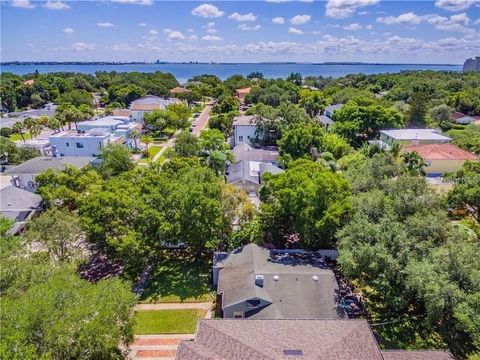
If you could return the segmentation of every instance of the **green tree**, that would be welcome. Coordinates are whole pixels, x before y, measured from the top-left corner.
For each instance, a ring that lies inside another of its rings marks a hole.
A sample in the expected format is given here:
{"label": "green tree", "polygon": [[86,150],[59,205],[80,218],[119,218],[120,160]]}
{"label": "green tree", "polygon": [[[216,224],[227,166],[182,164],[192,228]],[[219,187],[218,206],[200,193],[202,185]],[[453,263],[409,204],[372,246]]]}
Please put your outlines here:
{"label": "green tree", "polygon": [[43,213],[32,221],[28,223],[27,230],[25,237],[32,246],[40,246],[40,248],[45,250],[53,261],[70,262],[77,262],[83,260],[86,256],[84,245],[82,243],[82,237],[83,233],[80,226],[78,217],[73,215],[69,211],[56,208],[51,208]]}
{"label": "green tree", "polygon": [[454,187],[448,194],[448,202],[450,206],[459,209],[465,209],[469,207],[474,209],[477,222],[480,222],[480,164],[478,163],[466,161],[460,170],[455,173],[450,174],[446,177],[454,182]]}
{"label": "green tree", "polygon": [[273,176],[264,176],[263,181],[264,185],[261,190],[261,220],[267,242],[271,241],[278,246],[285,246],[286,236],[293,234],[299,234],[301,246],[310,249],[328,248],[335,245],[335,233],[347,216],[350,208],[350,202],[349,198],[350,192],[349,184],[342,175],[330,171],[320,164],[301,159],[291,163],[284,173]]}
{"label": "green tree", "polygon": [[2,326],[0,330],[0,357],[8,359],[113,359],[119,356],[118,344],[127,344],[133,340],[133,325],[132,308],[135,302],[135,297],[121,280],[103,280],[93,284],[81,279],[73,271],[60,269],[44,283],[34,285],[18,298],[3,298],[1,310]]}
{"label": "green tree", "polygon": [[304,108],[307,113],[310,117],[314,117],[322,113],[328,103],[328,101],[320,91],[313,90],[307,89],[302,89],[299,93],[299,99],[298,101],[300,106]]}
{"label": "green tree", "polygon": [[146,151],[147,160],[149,160],[150,159],[149,154],[149,145],[154,142],[152,137],[148,135],[145,135],[141,137],[141,142],[143,142],[145,144],[146,148],[145,153]]}
{"label": "green tree", "polygon": [[131,159],[131,153],[127,148],[122,145],[118,144],[111,144],[104,148],[103,147],[100,157],[102,160],[101,167],[101,171],[104,176],[116,176],[122,173],[133,169],[135,165]]}
{"label": "green tree", "polygon": [[420,175],[425,176],[425,168],[427,165],[426,163],[417,152],[413,151],[414,152],[405,152],[402,156],[407,169],[411,175]]}
{"label": "green tree", "polygon": [[199,150],[200,149],[197,137],[188,132],[182,132],[177,138],[174,145],[174,151],[176,155],[186,157],[191,157],[198,156]]}
{"label": "green tree", "polygon": [[415,86],[408,100],[409,108],[407,115],[407,119],[409,123],[424,123],[426,114],[427,114],[429,101],[430,101],[430,92],[427,86]]}
{"label": "green tree", "polygon": [[454,117],[454,114],[455,110],[447,105],[445,104],[441,104],[430,109],[429,114],[432,120],[436,122],[436,123],[440,125],[447,124],[453,121]]}
{"label": "green tree", "polygon": [[25,124],[24,126],[23,122],[15,122],[12,127],[12,131],[20,135],[23,141],[24,143],[25,141],[24,133],[25,129]]}

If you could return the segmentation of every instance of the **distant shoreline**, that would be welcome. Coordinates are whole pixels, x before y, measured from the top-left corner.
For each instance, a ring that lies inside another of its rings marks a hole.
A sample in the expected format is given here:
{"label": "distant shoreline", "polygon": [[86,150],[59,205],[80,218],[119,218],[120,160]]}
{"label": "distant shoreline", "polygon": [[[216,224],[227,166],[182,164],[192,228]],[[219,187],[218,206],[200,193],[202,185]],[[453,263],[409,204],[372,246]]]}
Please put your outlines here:
{"label": "distant shoreline", "polygon": [[264,65],[338,65],[343,66],[359,65],[382,66],[388,65],[403,66],[401,65],[412,66],[460,66],[463,64],[443,64],[421,63],[380,63],[358,62],[112,62],[104,61],[84,62],[64,61],[66,62],[50,61],[11,61],[7,62],[0,62],[0,66],[12,66],[19,65],[17,66],[34,65],[257,65],[255,64]]}

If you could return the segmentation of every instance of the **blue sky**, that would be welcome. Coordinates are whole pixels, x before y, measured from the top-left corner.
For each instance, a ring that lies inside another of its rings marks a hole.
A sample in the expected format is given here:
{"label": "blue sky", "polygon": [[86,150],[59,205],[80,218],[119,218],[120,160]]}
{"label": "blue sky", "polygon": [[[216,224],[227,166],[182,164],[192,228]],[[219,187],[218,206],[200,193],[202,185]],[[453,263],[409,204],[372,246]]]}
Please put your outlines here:
{"label": "blue sky", "polygon": [[284,0],[207,2],[136,0],[75,1],[48,1],[13,0],[1,2],[1,61],[21,60],[82,61],[106,60],[111,61],[203,61],[226,62],[292,61],[307,62],[346,61],[432,63],[463,63],[465,58],[480,55],[480,0],[391,1],[373,0],[288,1]]}

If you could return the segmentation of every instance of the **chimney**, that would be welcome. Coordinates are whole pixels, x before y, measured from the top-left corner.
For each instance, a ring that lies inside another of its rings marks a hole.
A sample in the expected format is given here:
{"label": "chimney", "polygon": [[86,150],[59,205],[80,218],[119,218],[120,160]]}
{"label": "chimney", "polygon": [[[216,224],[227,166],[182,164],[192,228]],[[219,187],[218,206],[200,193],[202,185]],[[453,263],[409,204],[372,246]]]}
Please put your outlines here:
{"label": "chimney", "polygon": [[264,276],[262,275],[255,275],[255,285],[261,287],[263,287],[264,283]]}

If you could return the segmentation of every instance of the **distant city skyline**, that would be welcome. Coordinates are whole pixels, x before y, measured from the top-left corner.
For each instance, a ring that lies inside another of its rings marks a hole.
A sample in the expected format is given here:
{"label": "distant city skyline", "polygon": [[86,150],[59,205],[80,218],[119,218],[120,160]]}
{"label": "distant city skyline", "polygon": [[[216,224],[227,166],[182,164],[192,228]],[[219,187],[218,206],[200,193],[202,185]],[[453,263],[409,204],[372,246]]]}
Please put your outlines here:
{"label": "distant city skyline", "polygon": [[1,61],[152,61],[186,62],[190,61],[209,62],[342,62],[462,64],[466,59],[480,55],[480,0],[393,1],[367,0],[292,1],[284,0],[203,2],[185,1],[124,0],[84,1],[47,1],[14,0],[1,2]]}

